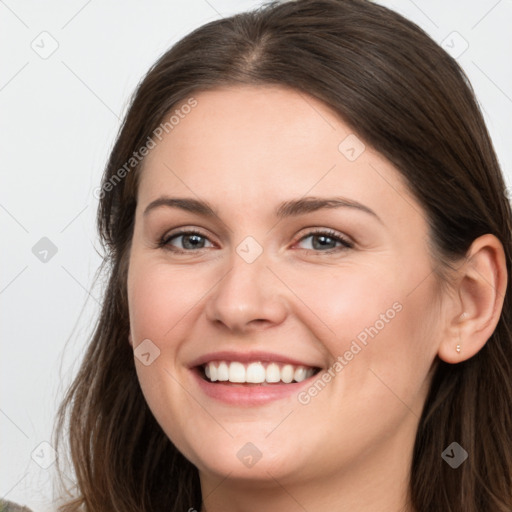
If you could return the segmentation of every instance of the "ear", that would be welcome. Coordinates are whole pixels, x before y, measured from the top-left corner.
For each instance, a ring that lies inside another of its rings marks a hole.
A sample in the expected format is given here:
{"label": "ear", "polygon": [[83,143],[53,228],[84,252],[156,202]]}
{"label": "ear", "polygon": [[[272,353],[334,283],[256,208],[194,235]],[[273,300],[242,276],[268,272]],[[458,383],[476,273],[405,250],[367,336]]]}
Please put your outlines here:
{"label": "ear", "polygon": [[[491,234],[486,234],[474,240],[466,255],[464,263],[456,270],[455,289],[448,308],[449,312],[445,318],[444,334],[438,349],[438,356],[446,362],[453,364],[461,362],[470,358],[482,348],[494,332],[500,317],[507,287],[507,273],[505,253],[502,245],[498,238]],[[460,345],[460,353],[455,349]]]}

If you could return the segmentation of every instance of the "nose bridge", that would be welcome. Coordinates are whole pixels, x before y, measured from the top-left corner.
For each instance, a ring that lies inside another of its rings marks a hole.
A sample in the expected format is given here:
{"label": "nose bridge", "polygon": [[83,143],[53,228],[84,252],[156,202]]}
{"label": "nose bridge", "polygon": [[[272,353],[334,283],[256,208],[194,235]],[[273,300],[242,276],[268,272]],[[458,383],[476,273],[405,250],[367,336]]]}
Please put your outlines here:
{"label": "nose bridge", "polygon": [[233,247],[226,272],[215,287],[213,292],[208,299],[207,314],[211,321],[219,321],[229,328],[235,331],[243,331],[262,324],[277,324],[283,321],[286,315],[285,297],[283,295],[284,287],[267,267],[270,263],[267,252],[263,248],[253,237],[247,237],[237,246]]}

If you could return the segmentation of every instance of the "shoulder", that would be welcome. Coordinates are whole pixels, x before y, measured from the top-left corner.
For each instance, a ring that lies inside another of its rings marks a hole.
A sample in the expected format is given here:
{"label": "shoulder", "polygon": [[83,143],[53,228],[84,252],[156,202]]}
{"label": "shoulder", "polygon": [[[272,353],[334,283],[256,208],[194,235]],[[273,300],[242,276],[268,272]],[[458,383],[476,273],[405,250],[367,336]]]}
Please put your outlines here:
{"label": "shoulder", "polygon": [[15,504],[15,503],[3,500],[0,499],[0,512],[33,512],[29,508]]}

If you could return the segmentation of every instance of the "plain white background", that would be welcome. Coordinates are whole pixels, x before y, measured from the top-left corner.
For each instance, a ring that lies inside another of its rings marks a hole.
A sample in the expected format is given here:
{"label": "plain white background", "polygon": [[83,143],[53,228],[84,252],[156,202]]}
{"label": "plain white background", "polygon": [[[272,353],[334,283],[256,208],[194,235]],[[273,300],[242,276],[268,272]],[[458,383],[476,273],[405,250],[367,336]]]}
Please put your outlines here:
{"label": "plain white background", "polygon": [[[133,0],[47,2],[0,0],[0,43],[4,51],[0,72],[0,125],[2,145],[1,159],[0,218],[2,238],[0,281],[1,340],[0,467],[0,497],[30,506],[35,512],[55,510],[51,505],[54,475],[53,450],[49,444],[57,404],[77,368],[98,309],[102,287],[92,287],[95,272],[101,261],[95,227],[96,201],[94,193],[132,91],[152,63],[175,42],[203,23],[260,5],[262,1],[208,0],[153,1],[145,3]],[[482,108],[507,182],[512,185],[511,117],[512,113],[512,31],[512,0],[383,0],[379,1],[417,23],[457,58],[470,78]]]}

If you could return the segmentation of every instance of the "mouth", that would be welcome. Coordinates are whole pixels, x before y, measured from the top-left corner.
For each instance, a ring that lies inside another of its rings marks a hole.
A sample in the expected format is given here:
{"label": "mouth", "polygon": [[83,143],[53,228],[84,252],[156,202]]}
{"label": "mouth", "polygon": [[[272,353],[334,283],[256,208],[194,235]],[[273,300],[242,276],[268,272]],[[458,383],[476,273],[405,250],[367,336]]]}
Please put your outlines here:
{"label": "mouth", "polygon": [[211,384],[221,384],[236,387],[260,387],[299,383],[314,376],[320,372],[322,368],[300,365],[286,364],[274,362],[255,361],[248,363],[244,363],[237,361],[228,361],[221,360],[217,361],[211,361],[194,368],[202,379]]}

